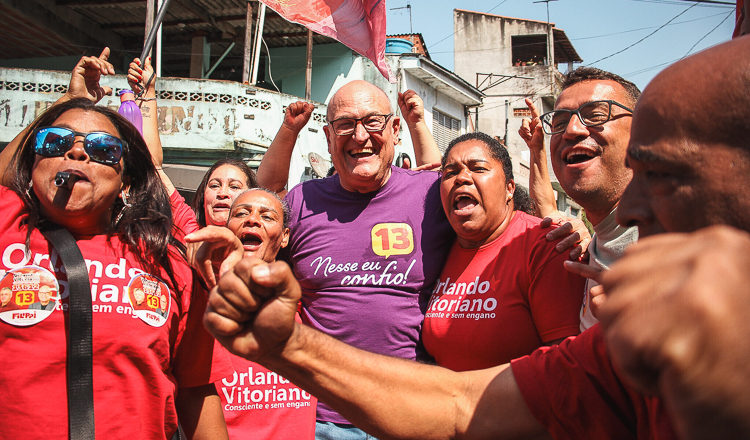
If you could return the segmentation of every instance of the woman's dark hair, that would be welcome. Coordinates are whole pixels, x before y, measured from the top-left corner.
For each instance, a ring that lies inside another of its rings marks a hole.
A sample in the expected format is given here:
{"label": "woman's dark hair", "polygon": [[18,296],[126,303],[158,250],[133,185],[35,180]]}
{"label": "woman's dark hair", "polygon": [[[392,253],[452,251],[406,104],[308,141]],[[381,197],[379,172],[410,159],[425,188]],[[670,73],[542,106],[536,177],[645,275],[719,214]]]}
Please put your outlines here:
{"label": "woman's dark hair", "polygon": [[628,97],[628,101],[623,103],[633,109],[640,96],[641,92],[639,88],[633,83],[616,74],[593,67],[582,66],[565,74],[561,87],[562,90],[584,81],[603,81],[607,80],[616,82],[624,88]]}
{"label": "woman's dark hair", "polygon": [[246,184],[248,188],[257,188],[259,185],[255,174],[249,166],[243,161],[239,159],[227,158],[219,160],[213,164],[211,168],[207,171],[197,189],[194,197],[192,201],[191,206],[196,215],[199,226],[203,228],[207,226],[205,214],[205,190],[212,174],[220,167],[224,165],[230,165],[235,167],[246,175]]}
{"label": "woman's dark hair", "polygon": [[109,237],[116,235],[144,269],[155,274],[160,273],[159,267],[163,268],[170,278],[173,288],[177,285],[170,259],[171,252],[185,257],[185,246],[175,239],[172,234],[173,227],[171,206],[168,194],[151,159],[151,155],[141,135],[133,125],[115,111],[103,106],[98,106],[86,99],[77,99],[52,106],[33,122],[12,159],[11,166],[16,171],[10,188],[23,200],[27,213],[24,220],[28,228],[26,243],[28,249],[32,231],[45,221],[41,214],[39,201],[33,191],[29,190],[36,155],[33,148],[32,131],[38,127],[52,126],[57,119],[70,110],[78,109],[99,114],[107,118],[116,128],[119,136],[129,144],[122,157],[122,175],[130,180],[128,200],[130,207],[126,207],[119,196],[113,204],[112,218],[104,233]]}
{"label": "woman's dark hair", "polygon": [[[475,132],[462,135],[452,140],[444,152],[441,165],[445,167],[447,158],[450,151],[454,146],[460,143],[472,140],[482,142],[487,148],[491,156],[502,164],[504,174],[506,179],[505,183],[514,179],[511,159],[507,150],[498,140],[482,132]],[[535,209],[533,201],[525,190],[517,185],[513,195],[514,209],[533,215]]]}
{"label": "woman's dark hair", "polygon": [[536,209],[536,204],[531,198],[528,193],[522,186],[516,185],[514,195],[513,194],[514,208],[516,210],[521,211],[533,216],[537,216]]}

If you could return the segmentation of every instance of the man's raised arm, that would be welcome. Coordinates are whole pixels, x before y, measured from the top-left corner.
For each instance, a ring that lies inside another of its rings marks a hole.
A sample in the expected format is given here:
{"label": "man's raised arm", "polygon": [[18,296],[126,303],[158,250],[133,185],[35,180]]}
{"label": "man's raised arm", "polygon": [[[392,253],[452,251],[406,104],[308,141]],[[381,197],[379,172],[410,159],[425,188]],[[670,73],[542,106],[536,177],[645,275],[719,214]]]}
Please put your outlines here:
{"label": "man's raised arm", "polygon": [[549,175],[546,152],[544,142],[544,135],[539,112],[532,100],[527,98],[525,101],[531,112],[532,118],[524,118],[522,122],[522,126],[519,130],[519,134],[525,141],[530,151],[530,165],[529,194],[536,204],[536,210],[539,217],[551,217],[556,218],[560,215],[555,202],[553,190]]}
{"label": "man's raised arm", "polygon": [[423,101],[419,95],[413,90],[408,90],[398,95],[398,104],[401,111],[402,117],[408,127],[414,150],[415,156],[416,166],[438,163],[442,160],[442,156],[433,136],[426,124],[424,117],[424,106]]}
{"label": "man's raised arm", "polygon": [[266,264],[256,259],[245,259],[223,276],[211,294],[205,318],[206,327],[231,352],[255,361],[275,371],[330,405],[357,426],[380,438],[423,439],[473,438],[478,439],[527,438],[549,438],[543,427],[536,421],[527,408],[508,365],[480,371],[458,373],[442,368],[370,353],[344,344],[311,328],[294,322],[294,315],[300,295],[300,288],[288,266],[282,262]]}
{"label": "man's raised arm", "polygon": [[275,191],[282,196],[286,193],[284,188],[287,184],[291,159],[298,135],[310,119],[315,106],[308,102],[298,101],[289,105],[285,111],[285,115],[282,125],[277,133],[258,167],[257,175],[260,186]]}

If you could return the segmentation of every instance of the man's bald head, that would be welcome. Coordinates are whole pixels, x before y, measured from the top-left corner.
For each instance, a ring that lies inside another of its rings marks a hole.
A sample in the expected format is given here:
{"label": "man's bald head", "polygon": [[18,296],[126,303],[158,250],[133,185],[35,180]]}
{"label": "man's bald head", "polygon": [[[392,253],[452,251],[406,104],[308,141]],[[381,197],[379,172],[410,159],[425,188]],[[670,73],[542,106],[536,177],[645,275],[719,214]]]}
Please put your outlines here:
{"label": "man's bald head", "polygon": [[[394,115],[387,95],[379,88],[365,81],[352,81],[342,87],[334,94],[329,103],[327,113],[329,124],[323,127],[327,139],[329,151],[335,168],[339,176],[339,181],[344,189],[351,192],[366,193],[375,191],[383,187],[390,177],[394,153],[394,145],[399,133],[400,119]],[[338,135],[331,122],[336,120],[339,128],[343,125],[353,130],[338,130]]]}
{"label": "man's bald head", "polygon": [[376,86],[368,82],[360,80],[355,80],[344,85],[333,95],[328,105],[327,112],[327,117],[329,121],[335,120],[336,111],[343,101],[347,101],[356,95],[360,95],[364,94],[372,96],[374,100],[387,107],[386,113],[391,113],[390,100],[384,91]]}
{"label": "man's bald head", "polygon": [[743,37],[712,48],[674,64],[658,75],[649,85],[641,96],[635,110],[630,141],[627,151],[627,161],[633,172],[633,178],[623,194],[618,210],[618,221],[625,226],[638,225],[641,236],[665,232],[687,232],[715,224],[725,224],[750,231],[750,162],[750,37]]}
{"label": "man's bald head", "polygon": [[[739,38],[732,41],[703,51],[670,66],[653,79],[639,101],[634,121],[634,129],[639,120],[658,118],[663,125],[661,131],[661,136],[678,136],[698,143],[711,144],[719,143],[750,151],[750,84],[750,38]],[[657,133],[648,133],[652,136]]]}

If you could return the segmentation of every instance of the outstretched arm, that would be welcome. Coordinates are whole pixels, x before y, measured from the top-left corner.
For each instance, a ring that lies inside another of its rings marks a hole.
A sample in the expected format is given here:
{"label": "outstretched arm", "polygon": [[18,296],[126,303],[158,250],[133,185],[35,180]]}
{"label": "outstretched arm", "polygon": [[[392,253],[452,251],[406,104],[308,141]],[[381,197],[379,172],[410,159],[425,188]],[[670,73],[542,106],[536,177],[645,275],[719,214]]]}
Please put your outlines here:
{"label": "outstretched arm", "polygon": [[411,90],[406,91],[398,94],[398,104],[401,110],[402,118],[405,121],[408,128],[414,149],[416,165],[419,166],[436,163],[442,161],[442,156],[433,137],[426,124],[424,117],[424,106],[423,101],[415,91]]}
{"label": "outstretched arm", "polygon": [[548,438],[546,432],[531,414],[525,404],[508,365],[472,372],[458,373],[442,368],[370,353],[349,346],[306,326],[294,323],[294,315],[300,295],[300,288],[289,267],[283,261],[266,264],[257,259],[248,258],[243,260],[221,278],[217,287],[212,290],[204,322],[209,330],[229,351],[257,362],[277,372],[330,405],[353,423],[380,438],[423,439],[472,438],[478,439],[527,438]]}
{"label": "outstretched arm", "polygon": [[[170,197],[176,190],[171,180],[163,170],[163,150],[158,129],[158,113],[155,88],[156,82],[156,77],[149,84],[146,90],[136,102],[140,106],[143,122],[143,136],[152,157],[152,160]],[[144,85],[152,77],[154,70],[151,65],[149,57],[141,68],[141,60],[136,58],[130,63],[127,77],[130,87],[136,94],[140,93]]]}
{"label": "outstretched arm", "polygon": [[315,107],[312,103],[298,101],[287,106],[283,123],[263,158],[257,170],[257,176],[260,186],[270,189],[278,193],[284,191],[288,180],[290,163],[293,150],[300,132],[308,122]]}
{"label": "outstretched arm", "polygon": [[[102,87],[99,82],[102,75],[111,75],[115,74],[112,64],[107,61],[110,53],[110,49],[105,47],[99,57],[82,57],[72,71],[69,85],[66,93],[54,103],[59,104],[77,98],[85,98],[97,102],[112,92],[110,87]],[[7,187],[11,184],[14,174],[9,168],[12,158],[28,131],[28,126],[18,134],[4,149],[0,155],[0,170],[5,170],[0,180],[0,185]]]}
{"label": "outstretched arm", "polygon": [[554,216],[558,213],[550,178],[547,163],[547,157],[544,142],[544,135],[540,118],[540,114],[532,100],[528,98],[524,100],[531,111],[532,119],[524,118],[522,122],[522,126],[519,130],[519,134],[525,141],[530,151],[530,162],[529,195],[535,201],[537,214],[541,218]]}

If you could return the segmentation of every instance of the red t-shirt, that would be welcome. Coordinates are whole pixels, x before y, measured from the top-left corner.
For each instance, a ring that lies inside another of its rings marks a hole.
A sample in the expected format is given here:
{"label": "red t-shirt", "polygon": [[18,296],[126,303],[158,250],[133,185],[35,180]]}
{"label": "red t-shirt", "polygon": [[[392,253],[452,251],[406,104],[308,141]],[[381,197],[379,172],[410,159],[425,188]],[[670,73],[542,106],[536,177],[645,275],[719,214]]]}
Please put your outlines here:
{"label": "red t-shirt", "polygon": [[525,357],[512,362],[512,371],[525,401],[535,418],[546,427],[555,439],[666,440],[678,440],[671,423],[660,399],[643,395],[621,382],[606,352],[605,342],[600,326],[596,325],[575,338],[571,338],[554,347],[544,347]]}
{"label": "red t-shirt", "polygon": [[184,198],[183,198],[176,189],[170,197],[170,201],[173,217],[173,233],[178,240],[184,242],[184,236],[196,231],[200,229],[194,212],[186,203]]}
{"label": "red t-shirt", "polygon": [[[178,388],[199,386],[213,383],[232,373],[231,364],[220,367],[214,358],[212,340],[203,327],[192,324],[205,306],[205,301],[194,301],[191,294],[192,273],[179,256],[172,258],[174,274],[179,284],[169,290],[169,314],[157,327],[134,315],[128,296],[128,284],[144,273],[133,254],[124,250],[117,237],[94,236],[76,241],[88,266],[93,300],[93,377],[96,431],[97,438],[170,438],[177,428],[175,401]],[[30,251],[25,253],[26,232],[20,225],[24,212],[23,204],[12,191],[0,186],[0,277],[8,271],[32,265],[31,271],[57,279],[62,302],[41,321],[31,325],[15,325],[0,320],[0,395],[4,396],[0,409],[3,438],[68,438],[68,417],[66,371],[67,347],[66,335],[67,283],[59,256],[37,230],[32,233]],[[163,280],[170,280],[164,270],[154,275]]]}
{"label": "red t-shirt", "polygon": [[[274,440],[302,440],[315,438],[317,399],[279,375],[255,363],[230,354],[235,371],[233,376],[223,379],[215,384],[221,400],[230,440],[250,439],[257,440],[263,439]],[[300,322],[299,315],[296,320]]]}
{"label": "red t-shirt", "polygon": [[439,365],[458,371],[481,369],[503,364],[530,353],[544,342],[579,334],[579,313],[585,280],[565,270],[562,263],[569,257],[567,252],[560,253],[555,250],[555,243],[545,240],[548,229],[538,226],[541,220],[517,211],[503,234],[492,242],[477,249],[462,249],[456,241],[453,246],[439,278],[433,290],[425,318],[422,334],[425,347]]}
{"label": "red t-shirt", "polygon": [[[230,439],[234,440],[247,439],[291,440],[314,439],[317,399],[277,374],[253,362],[227,353],[235,370],[233,375],[225,378],[215,384],[221,400]],[[176,190],[170,198],[175,224],[183,233],[180,238],[199,229],[194,212],[186,204],[184,199]],[[223,352],[217,349],[216,354]]]}

